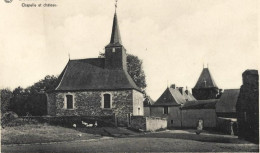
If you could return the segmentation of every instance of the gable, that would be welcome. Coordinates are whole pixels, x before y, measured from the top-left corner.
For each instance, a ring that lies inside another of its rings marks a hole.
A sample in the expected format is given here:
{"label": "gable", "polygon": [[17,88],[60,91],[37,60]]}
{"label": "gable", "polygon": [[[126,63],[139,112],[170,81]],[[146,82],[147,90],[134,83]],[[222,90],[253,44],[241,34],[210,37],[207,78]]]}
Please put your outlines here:
{"label": "gable", "polygon": [[182,95],[179,91],[178,89],[168,88],[164,91],[164,92],[154,104],[154,105],[169,106],[175,106],[180,105],[186,102],[185,98]]}

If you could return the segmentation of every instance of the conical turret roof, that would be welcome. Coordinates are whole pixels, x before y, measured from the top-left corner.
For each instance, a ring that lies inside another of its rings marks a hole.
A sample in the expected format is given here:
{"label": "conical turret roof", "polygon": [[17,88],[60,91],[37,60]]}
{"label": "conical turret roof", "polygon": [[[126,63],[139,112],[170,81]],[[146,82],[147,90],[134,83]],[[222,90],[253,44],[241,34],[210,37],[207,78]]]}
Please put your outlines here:
{"label": "conical turret roof", "polygon": [[208,68],[203,68],[203,70],[194,88],[210,88],[214,87],[218,88]]}

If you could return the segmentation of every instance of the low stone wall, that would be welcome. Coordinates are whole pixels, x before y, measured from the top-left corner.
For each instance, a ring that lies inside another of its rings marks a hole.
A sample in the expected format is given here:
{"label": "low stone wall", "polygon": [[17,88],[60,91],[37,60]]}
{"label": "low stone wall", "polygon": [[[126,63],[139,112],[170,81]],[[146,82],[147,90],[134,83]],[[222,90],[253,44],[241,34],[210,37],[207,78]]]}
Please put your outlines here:
{"label": "low stone wall", "polygon": [[226,118],[218,117],[217,120],[217,130],[226,134],[235,135],[237,135],[238,130],[236,129],[238,129],[237,126],[237,119],[230,118]]}
{"label": "low stone wall", "polygon": [[146,131],[154,131],[162,129],[166,129],[167,127],[167,120],[166,118],[152,117],[146,117]]}
{"label": "low stone wall", "polygon": [[162,129],[166,129],[167,127],[167,120],[166,118],[154,117],[135,116],[132,116],[131,118],[131,122],[130,127],[137,130],[141,130],[140,129],[144,131],[154,131]]}

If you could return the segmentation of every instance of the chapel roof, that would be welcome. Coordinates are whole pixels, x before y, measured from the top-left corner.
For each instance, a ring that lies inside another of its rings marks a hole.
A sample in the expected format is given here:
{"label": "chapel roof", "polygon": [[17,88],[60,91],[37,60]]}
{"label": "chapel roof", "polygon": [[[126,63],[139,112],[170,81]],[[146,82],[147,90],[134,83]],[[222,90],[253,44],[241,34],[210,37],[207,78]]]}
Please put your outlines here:
{"label": "chapel roof", "polygon": [[131,89],[135,89],[139,91],[141,91],[137,86],[130,76],[126,70],[121,69],[117,69],[113,70],[104,68],[105,59],[103,58],[94,58],[90,59],[86,59],[72,60],[69,61],[59,77],[59,84],[55,90],[58,91],[68,91],[91,90],[110,90]]}

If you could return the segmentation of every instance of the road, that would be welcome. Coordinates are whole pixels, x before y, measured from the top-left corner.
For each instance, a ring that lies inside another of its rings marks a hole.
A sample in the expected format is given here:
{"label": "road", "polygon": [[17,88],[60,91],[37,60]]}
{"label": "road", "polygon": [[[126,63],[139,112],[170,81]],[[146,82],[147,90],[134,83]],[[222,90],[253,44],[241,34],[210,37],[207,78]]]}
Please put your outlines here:
{"label": "road", "polygon": [[184,131],[178,132],[174,131],[163,131],[165,132],[153,133],[143,135],[133,136],[121,138],[113,138],[98,140],[87,141],[65,142],[61,143],[39,144],[24,145],[2,146],[2,152],[54,152],[201,152],[199,151],[208,152],[242,152],[240,151],[247,152],[259,152],[259,146],[242,140],[237,139],[237,137],[233,136],[229,136],[223,135],[202,133],[201,135],[197,135],[191,132]]}

